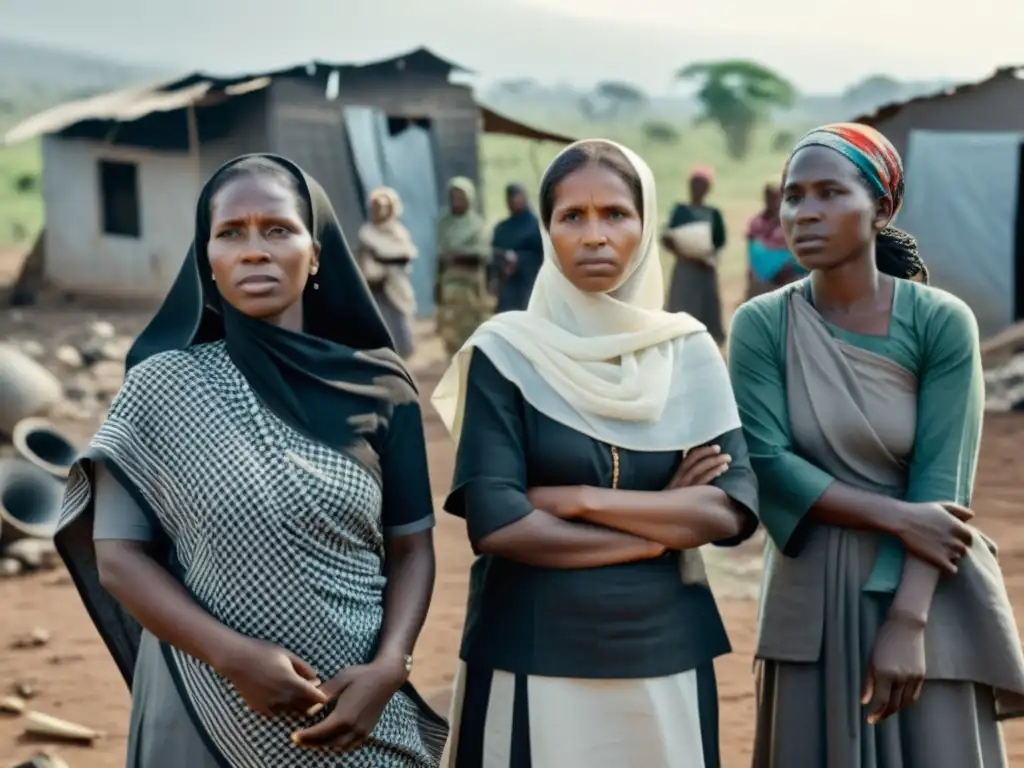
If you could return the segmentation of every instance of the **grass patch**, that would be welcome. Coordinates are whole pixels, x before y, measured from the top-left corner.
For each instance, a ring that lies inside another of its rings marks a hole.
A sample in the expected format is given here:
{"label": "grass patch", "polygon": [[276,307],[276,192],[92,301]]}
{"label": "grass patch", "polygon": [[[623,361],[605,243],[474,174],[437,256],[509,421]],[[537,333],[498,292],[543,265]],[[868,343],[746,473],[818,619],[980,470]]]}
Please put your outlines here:
{"label": "grass patch", "polygon": [[37,140],[9,147],[0,147],[0,247],[29,247],[40,230],[43,220],[41,143]]}

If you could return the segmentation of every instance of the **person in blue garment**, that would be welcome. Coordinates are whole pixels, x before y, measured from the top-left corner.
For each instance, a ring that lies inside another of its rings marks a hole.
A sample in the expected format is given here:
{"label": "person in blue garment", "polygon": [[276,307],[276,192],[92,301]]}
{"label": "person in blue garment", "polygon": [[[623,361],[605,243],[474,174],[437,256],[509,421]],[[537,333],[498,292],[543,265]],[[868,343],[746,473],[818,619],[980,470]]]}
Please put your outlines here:
{"label": "person in blue garment", "polygon": [[748,252],[747,299],[771,291],[803,277],[806,273],[790,253],[780,221],[781,192],[777,182],[769,182],[763,189],[764,208],[753,216],[748,224],[747,233]]}
{"label": "person in blue garment", "polygon": [[525,310],[543,260],[543,248],[539,220],[529,205],[525,188],[521,184],[513,183],[506,188],[506,200],[510,215],[495,227],[492,242],[495,254],[492,262],[498,270],[499,285],[497,303],[497,312]]}

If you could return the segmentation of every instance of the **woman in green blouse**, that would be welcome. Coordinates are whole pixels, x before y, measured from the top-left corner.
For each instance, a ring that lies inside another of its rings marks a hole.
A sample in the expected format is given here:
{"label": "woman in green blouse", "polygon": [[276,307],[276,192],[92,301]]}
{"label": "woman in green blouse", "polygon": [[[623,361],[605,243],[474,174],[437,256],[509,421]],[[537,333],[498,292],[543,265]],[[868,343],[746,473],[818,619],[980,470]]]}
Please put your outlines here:
{"label": "woman in green blouse", "polygon": [[742,305],[733,320],[730,369],[752,464],[759,480],[761,517],[769,534],[758,637],[758,705],[754,768],[1001,768],[1007,764],[998,720],[1024,714],[1024,656],[991,541],[967,524],[984,408],[977,324],[968,307],[954,296],[929,286],[912,238],[888,226],[903,200],[903,170],[897,153],[882,135],[864,126],[843,124],[817,129],[800,140],[784,171],[781,218],[788,245],[810,277]]}

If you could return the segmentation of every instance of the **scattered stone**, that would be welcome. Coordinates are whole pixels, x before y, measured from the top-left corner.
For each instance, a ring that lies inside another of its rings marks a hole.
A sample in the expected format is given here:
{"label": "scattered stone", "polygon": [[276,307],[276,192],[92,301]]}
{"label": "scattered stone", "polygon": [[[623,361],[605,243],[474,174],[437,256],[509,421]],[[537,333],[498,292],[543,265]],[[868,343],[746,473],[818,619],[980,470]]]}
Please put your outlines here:
{"label": "scattered stone", "polygon": [[133,339],[126,337],[122,337],[106,342],[101,349],[101,353],[104,359],[108,361],[124,363],[133,342]]}
{"label": "scattered stone", "polygon": [[49,587],[58,587],[69,586],[73,584],[73,581],[69,573],[65,571],[53,575],[47,578],[43,583],[44,586]]}
{"label": "scattered stone", "polygon": [[77,401],[82,401],[91,398],[95,398],[98,392],[97,384],[94,378],[90,373],[83,372],[75,375],[71,379],[65,386],[65,393],[68,398]]}
{"label": "scattered stone", "polygon": [[38,694],[36,683],[31,680],[23,680],[15,683],[12,687],[13,692],[19,697],[26,700],[34,698]]}
{"label": "scattered stone", "polygon": [[41,627],[37,627],[27,634],[16,639],[12,645],[12,648],[19,649],[37,648],[45,646],[50,642],[51,634],[47,629]]}
{"label": "scattered stone", "polygon": [[0,579],[6,579],[15,577],[23,573],[24,567],[21,562],[14,558],[0,557]]}
{"label": "scattered stone", "polygon": [[115,337],[116,333],[115,327],[110,323],[106,321],[95,321],[90,327],[90,331],[93,336],[103,339],[111,339]]}
{"label": "scattered stone", "polygon": [[25,734],[36,737],[91,744],[104,736],[101,732],[85,726],[31,710],[25,714]]}
{"label": "scattered stone", "polygon": [[96,392],[102,396],[113,397],[120,389],[124,380],[125,371],[123,362],[107,359],[98,362],[90,368],[93,378],[93,385]]}
{"label": "scattered stone", "polygon": [[13,558],[19,561],[26,568],[32,570],[54,570],[61,562],[54,543],[51,539],[32,539],[22,539],[11,544],[4,552],[5,557]]}
{"label": "scattered stone", "polygon": [[17,764],[12,768],[69,768],[68,763],[56,754],[48,753],[39,753],[28,760]]}
{"label": "scattered stone", "polygon": [[51,665],[58,666],[70,663],[73,663],[85,660],[84,656],[80,654],[57,654],[49,658],[48,661]]}
{"label": "scattered stone", "polygon": [[75,347],[68,345],[63,345],[56,350],[55,357],[61,364],[71,369],[79,369],[83,367],[85,363],[83,356]]}
{"label": "scattered stone", "polygon": [[46,349],[40,342],[33,340],[27,340],[20,345],[23,352],[27,355],[35,359],[41,358],[45,355]]}
{"label": "scattered stone", "polygon": [[0,713],[12,715],[20,715],[24,713],[27,705],[25,700],[20,697],[14,696],[0,698]]}

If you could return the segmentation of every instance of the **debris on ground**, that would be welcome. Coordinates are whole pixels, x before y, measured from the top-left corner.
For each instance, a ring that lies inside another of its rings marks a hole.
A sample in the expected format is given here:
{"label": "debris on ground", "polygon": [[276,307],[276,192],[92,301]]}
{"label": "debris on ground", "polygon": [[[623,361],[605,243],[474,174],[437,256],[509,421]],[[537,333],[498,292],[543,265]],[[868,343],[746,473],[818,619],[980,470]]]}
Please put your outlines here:
{"label": "debris on ground", "polygon": [[8,696],[0,699],[0,713],[11,715],[20,715],[24,713],[28,705],[25,700],[16,696]]}
{"label": "debris on ground", "polygon": [[51,639],[51,633],[45,628],[41,627],[37,627],[30,632],[15,639],[11,645],[12,649],[22,649],[39,648],[48,645]]}
{"label": "debris on ground", "polygon": [[34,698],[38,694],[36,681],[30,680],[20,680],[15,683],[11,689],[16,696],[22,699],[27,700]]}
{"label": "debris on ground", "polygon": [[69,768],[69,764],[58,755],[50,753],[38,753],[26,761],[18,763],[11,768]]}
{"label": "debris on ground", "polygon": [[25,725],[25,735],[39,738],[91,744],[105,736],[101,732],[85,726],[35,711],[29,711],[24,715]]}
{"label": "debris on ground", "polygon": [[1006,362],[985,371],[986,410],[992,412],[1024,411],[1024,354],[1019,354],[1009,358]]}

